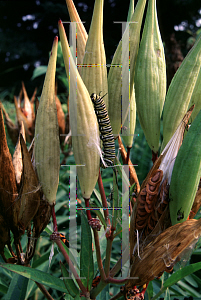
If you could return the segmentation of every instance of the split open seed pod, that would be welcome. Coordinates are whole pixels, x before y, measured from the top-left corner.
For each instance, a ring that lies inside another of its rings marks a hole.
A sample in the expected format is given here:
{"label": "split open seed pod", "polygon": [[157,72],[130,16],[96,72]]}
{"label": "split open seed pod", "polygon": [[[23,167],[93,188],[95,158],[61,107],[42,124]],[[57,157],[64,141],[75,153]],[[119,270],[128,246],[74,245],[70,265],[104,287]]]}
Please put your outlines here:
{"label": "split open seed pod", "polygon": [[197,220],[188,220],[180,224],[177,224],[167,229],[162,233],[155,238],[153,242],[149,243],[146,247],[142,248],[138,256],[135,258],[130,271],[130,277],[136,277],[128,281],[127,288],[133,287],[135,285],[143,285],[147,283],[157,277],[161,276],[164,271],[168,272],[171,271],[176,262],[178,262],[182,257],[182,255],[187,248],[192,249],[195,245],[201,235],[201,219]]}

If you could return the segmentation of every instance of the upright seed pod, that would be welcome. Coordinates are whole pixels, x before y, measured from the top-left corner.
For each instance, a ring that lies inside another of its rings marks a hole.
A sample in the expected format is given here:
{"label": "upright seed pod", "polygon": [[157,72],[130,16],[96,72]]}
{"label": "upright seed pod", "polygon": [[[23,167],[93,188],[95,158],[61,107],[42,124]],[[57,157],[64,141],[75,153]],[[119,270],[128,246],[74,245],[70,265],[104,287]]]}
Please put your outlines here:
{"label": "upright seed pod", "polygon": [[59,128],[58,125],[56,104],[55,101],[55,81],[56,63],[57,53],[58,37],[55,37],[48,65],[47,71],[40,101],[39,107],[37,111],[35,131],[35,139],[34,152],[36,167],[37,172],[42,189],[47,201],[51,204],[50,205],[54,204],[56,200],[56,196],[59,180],[60,158]]}
{"label": "upright seed pod", "polygon": [[140,123],[144,132],[147,141],[153,153],[157,153],[159,148],[160,128],[160,122],[166,91],[166,68],[163,44],[161,38],[158,24],[156,8],[156,0],[149,0],[146,18],[141,42],[136,64],[135,75],[135,90],[137,110]]}
{"label": "upright seed pod", "polygon": [[[200,38],[185,58],[181,65],[174,76],[168,89],[165,102],[163,116],[163,138],[162,151],[168,142],[175,131],[181,120],[189,107],[196,102],[190,102],[194,89],[199,87],[196,84],[199,75],[201,77],[201,38]],[[196,105],[195,108],[197,110]]]}
{"label": "upright seed pod", "polygon": [[[82,64],[85,52],[86,43],[88,38],[88,35],[82,22],[79,16],[74,4],[72,0],[66,0],[66,2],[68,10],[70,16],[71,22],[76,22],[77,28],[77,62],[78,66]],[[80,68],[78,68],[78,71],[80,71]]]}
{"label": "upright seed pod", "polygon": [[[113,57],[111,65],[108,76],[108,90],[109,104],[108,113],[113,131],[113,135],[118,135],[120,131],[122,124],[124,124],[128,111],[128,107],[122,107],[121,101],[122,91],[122,80],[128,80],[122,74],[122,70],[121,65],[126,65],[129,58],[124,55],[122,58],[122,41],[121,39]],[[133,16],[132,14],[131,23],[125,30],[124,34],[130,37],[130,40],[125,38],[124,49],[129,49],[129,42],[130,44],[130,72],[131,78],[130,83],[131,89],[134,81],[134,76],[136,60],[138,52],[140,36],[141,25],[143,17],[146,0],[139,0],[137,4]],[[127,90],[127,84],[125,92],[127,94],[129,99],[129,87]],[[129,30],[129,36],[128,34],[128,29]]]}
{"label": "upright seed pod", "polygon": [[103,6],[104,0],[96,0],[94,7],[93,15],[89,32],[88,40],[87,40],[83,62],[83,66],[81,68],[81,76],[83,81],[87,88],[90,95],[94,93],[99,95],[101,91],[103,96],[105,94],[104,101],[108,109],[108,99],[107,72],[105,51],[104,47],[103,34]]}
{"label": "upright seed pod", "polygon": [[180,223],[184,221],[188,218],[192,206],[194,201],[201,175],[201,110],[193,122],[186,136],[178,153],[174,166],[171,180],[169,196],[170,196],[170,201],[169,205],[170,209],[170,215],[172,224]]}
{"label": "upright seed pod", "polygon": [[[71,90],[73,89],[70,84],[70,122],[72,137],[73,151],[77,168],[78,176],[81,188],[82,194],[84,198],[89,199],[92,193],[98,178],[99,173],[100,161],[100,144],[99,129],[96,116],[94,110],[93,105],[89,93],[80,76],[76,69],[75,64],[70,53],[70,51],[67,39],[63,25],[60,20],[58,24],[64,60],[67,76],[69,76],[69,61],[70,63],[70,75],[71,79],[77,80],[76,90]],[[72,97],[73,93],[75,93],[75,97]],[[77,100],[76,97],[76,91],[77,93]]]}

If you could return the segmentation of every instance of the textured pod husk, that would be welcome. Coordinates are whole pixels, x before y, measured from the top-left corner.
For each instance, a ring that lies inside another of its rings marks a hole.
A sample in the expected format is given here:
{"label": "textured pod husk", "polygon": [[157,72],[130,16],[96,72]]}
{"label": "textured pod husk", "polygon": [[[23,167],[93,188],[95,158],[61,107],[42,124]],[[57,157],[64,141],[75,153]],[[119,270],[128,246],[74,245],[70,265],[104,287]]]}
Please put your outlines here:
{"label": "textured pod husk", "polygon": [[188,218],[192,206],[194,201],[201,175],[201,110],[190,127],[186,135],[178,153],[173,169],[170,187],[170,205],[169,203],[170,211],[171,221],[173,225],[179,222],[184,222]]}
{"label": "textured pod husk", "polygon": [[[68,10],[70,16],[71,22],[77,22],[77,66],[82,65],[85,52],[86,43],[88,38],[88,35],[82,22],[78,14],[74,4],[72,0],[66,0],[66,2]],[[80,68],[78,68],[79,73],[80,72]]]}
{"label": "textured pod husk", "polygon": [[1,106],[4,114],[6,127],[7,127],[7,131],[10,137],[13,144],[16,145],[18,139],[19,133],[19,129],[17,125],[13,123],[6,111],[2,103],[1,102]]}
{"label": "textured pod husk", "polygon": [[27,119],[30,124],[32,124],[35,117],[34,113],[33,106],[30,101],[28,96],[27,93],[24,83],[23,81],[22,84],[22,89],[24,96],[24,104],[23,108],[26,114]]}
{"label": "textured pod husk", "polygon": [[156,6],[156,0],[150,0],[148,6],[147,13],[141,42],[136,64],[135,79],[135,91],[136,103],[139,120],[149,146],[154,153],[158,153],[160,133],[160,120],[166,93],[166,65],[163,45],[160,34],[157,17]]}
{"label": "textured pod husk", "polygon": [[19,106],[18,107],[17,99],[14,95],[14,102],[16,110],[17,120],[19,124],[22,122],[23,122],[25,130],[26,138],[29,143],[31,143],[31,142],[33,138],[32,131],[31,133],[32,122],[29,121],[21,110]]}
{"label": "textured pod husk", "polygon": [[33,236],[34,238],[38,238],[49,222],[51,217],[52,210],[50,205],[47,201],[43,199],[44,196],[40,190],[40,203],[37,212],[34,217],[33,220],[34,227],[33,228]]}
{"label": "textured pod husk", "polygon": [[159,276],[161,276],[164,271],[170,272],[177,261],[178,262],[181,258],[183,252],[188,248],[193,248],[195,244],[198,240],[201,235],[201,219],[199,220],[187,220],[181,224],[177,224],[168,228],[164,232],[157,236],[153,242],[149,243],[146,247],[142,248],[140,252],[140,256],[136,257],[130,271],[130,277],[136,277],[136,279],[130,279],[127,285],[127,289],[135,285],[143,285],[148,282]]}
{"label": "textured pod husk", "polygon": [[194,107],[193,105],[183,118],[176,131],[168,143],[160,156],[156,161],[143,182],[132,213],[130,225],[131,226],[130,235],[130,250],[131,262],[136,249],[137,237],[136,230],[138,230],[138,234],[140,238],[140,242],[138,246],[144,245],[149,242],[149,236],[151,237],[158,234],[171,225],[169,214],[169,187],[171,180],[172,172],[177,154],[182,143],[185,129]]}
{"label": "textured pod husk", "polygon": [[[19,186],[21,179],[23,166],[22,157],[21,147],[20,140],[20,136],[19,134],[18,140],[16,145],[15,150],[13,154],[13,165],[15,170],[16,180],[16,181]],[[21,133],[26,143],[25,131],[24,127],[24,123],[21,121],[20,135]]]}
{"label": "textured pod husk", "polygon": [[[187,55],[179,68],[173,78],[167,92],[163,115],[163,139],[162,150],[170,139],[175,130],[181,121],[189,106],[195,101],[190,99],[193,95],[195,88],[195,94],[198,87],[196,83],[201,75],[201,40],[200,38]],[[197,109],[195,105],[196,111]],[[200,103],[200,97],[199,100]]]}
{"label": "textured pod husk", "polygon": [[39,183],[31,161],[31,157],[29,153],[22,135],[20,133],[20,141],[22,156],[23,168],[21,189],[19,193],[20,203],[20,208],[18,218],[18,222],[21,233],[23,234],[25,230],[28,226],[35,215],[38,209],[40,202],[40,198]]}
{"label": "textured pod husk", "polygon": [[78,176],[81,188],[82,194],[84,198],[90,198],[98,178],[99,173],[100,159],[100,144],[99,129],[96,117],[91,99],[87,89],[82,80],[79,74],[76,70],[74,62],[70,54],[69,47],[64,28],[61,21],[59,21],[59,32],[61,41],[62,49],[67,76],[69,76],[69,58],[70,60],[71,69],[70,69],[72,78],[77,78],[77,104],[76,99],[72,97],[74,91],[70,90],[70,98],[69,102],[70,110],[70,124],[72,135],[73,152],[74,154],[76,165],[83,165],[77,168]]}
{"label": "textured pod husk", "polygon": [[62,144],[64,142],[65,136],[64,137],[65,131],[65,117],[62,107],[61,103],[58,97],[57,96],[56,94],[55,96],[57,112],[57,116],[59,128],[59,135],[60,143]]}
{"label": "textured pod husk", "polygon": [[16,200],[18,195],[16,183],[15,172],[12,161],[12,159],[7,143],[5,130],[2,111],[1,106],[0,107],[0,137],[1,141],[0,146],[0,201],[1,213],[9,227],[16,236],[18,233],[18,214],[20,202]]}
{"label": "textured pod husk", "polygon": [[[121,39],[113,57],[111,65],[108,76],[108,93],[109,103],[108,113],[113,131],[113,135],[118,135],[120,131],[122,123],[124,123],[128,112],[128,107],[121,106],[122,86],[120,83],[122,82],[122,70],[121,66],[122,64],[126,65],[128,57],[122,56],[122,41]],[[136,60],[138,52],[141,26],[146,0],[139,0],[137,4],[133,16],[132,14],[131,23],[126,29],[124,36],[128,35],[127,31],[129,30],[130,42],[130,57],[131,61],[130,66],[131,71],[130,72],[131,76],[130,83],[131,89],[133,86]],[[125,41],[126,45],[124,44],[125,49],[129,49],[129,41],[127,38]],[[128,100],[129,98],[129,88],[124,92],[128,94]]]}
{"label": "textured pod husk", "polygon": [[108,109],[108,95],[107,74],[106,59],[104,46],[103,35],[103,6],[104,0],[96,0],[94,7],[93,15],[90,28],[83,61],[83,65],[80,72],[83,81],[90,95],[93,93],[99,95],[101,91],[104,96],[104,103]]}
{"label": "textured pod husk", "polygon": [[52,50],[49,61],[46,75],[39,106],[36,117],[35,136],[34,154],[37,173],[44,194],[47,200],[51,205],[55,203],[59,180],[60,158],[59,130],[57,116],[57,112],[55,100],[55,81],[56,63],[57,53],[58,37],[55,37],[53,45]]}
{"label": "textured pod husk", "polygon": [[196,193],[195,199],[194,200],[193,205],[190,212],[189,217],[189,219],[193,219],[197,213],[201,206],[201,181],[200,181],[198,189]]}

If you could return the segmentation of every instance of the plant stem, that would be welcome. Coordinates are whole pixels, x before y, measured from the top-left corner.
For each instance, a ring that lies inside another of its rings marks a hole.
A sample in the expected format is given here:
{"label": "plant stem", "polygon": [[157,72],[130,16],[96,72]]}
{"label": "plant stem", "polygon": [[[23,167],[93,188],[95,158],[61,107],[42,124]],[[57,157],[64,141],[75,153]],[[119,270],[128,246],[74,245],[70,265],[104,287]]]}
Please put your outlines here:
{"label": "plant stem", "polygon": [[46,298],[46,299],[50,300],[54,300],[54,298],[52,298],[48,291],[46,289],[42,284],[35,281],[35,283],[36,283],[38,287],[44,295]]}
{"label": "plant stem", "polygon": [[99,172],[98,183],[100,192],[102,201],[102,204],[104,208],[104,214],[106,223],[110,222],[109,217],[109,213],[107,203],[106,197],[104,189],[101,175],[100,170],[99,168]]}
{"label": "plant stem", "polygon": [[104,270],[102,261],[101,257],[100,246],[98,233],[96,229],[93,229],[95,243],[96,251],[97,261],[101,277],[101,279],[105,281],[106,280],[106,276]]}
{"label": "plant stem", "polygon": [[73,264],[65,250],[62,244],[60,239],[56,239],[55,241],[57,245],[62,253],[66,261],[69,266],[69,267],[73,274],[81,290],[84,295],[87,295],[88,293],[86,289],[82,283],[81,279],[80,279],[78,274],[75,269]]}

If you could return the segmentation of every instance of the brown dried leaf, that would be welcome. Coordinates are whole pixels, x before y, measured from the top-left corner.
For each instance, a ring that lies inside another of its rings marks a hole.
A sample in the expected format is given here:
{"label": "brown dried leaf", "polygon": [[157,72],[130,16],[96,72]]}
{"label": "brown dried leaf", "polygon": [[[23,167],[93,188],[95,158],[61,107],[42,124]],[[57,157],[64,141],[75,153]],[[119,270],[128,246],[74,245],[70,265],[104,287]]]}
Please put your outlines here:
{"label": "brown dried leaf", "polygon": [[16,184],[15,171],[13,166],[12,159],[7,143],[5,130],[2,111],[0,103],[0,141],[1,139],[0,148],[0,201],[1,213],[7,223],[14,234],[17,234],[18,214],[20,202],[16,201],[17,197],[17,188]]}
{"label": "brown dried leaf", "polygon": [[[23,165],[22,160],[21,148],[20,141],[20,135],[19,135],[18,139],[13,156],[13,164],[15,171],[16,178],[17,184],[20,184],[22,172]],[[21,120],[21,124],[20,133],[23,137],[25,141],[26,141],[24,125],[22,121]]]}
{"label": "brown dried leaf", "polygon": [[193,219],[197,213],[201,206],[201,179],[199,185],[197,192],[196,193],[196,194],[193,204],[189,217],[189,219]]}
{"label": "brown dried leaf", "polygon": [[201,235],[201,219],[198,220],[188,220],[182,223],[179,223],[165,230],[165,231],[155,238],[155,240],[149,244],[144,248],[141,248],[140,255],[136,257],[132,265],[130,275],[132,277],[137,277],[134,279],[130,279],[127,285],[127,289],[135,285],[142,285],[148,282],[161,275],[165,271],[170,271],[177,261],[178,262],[181,258],[183,253],[188,247],[192,248],[198,240]]}
{"label": "brown dried leaf", "polygon": [[31,221],[34,217],[37,212],[38,208],[40,204],[40,196],[39,183],[35,172],[32,165],[31,158],[23,138],[21,134],[20,135],[20,140],[22,155],[23,166],[22,181],[22,186],[19,194],[20,202],[20,208],[18,220],[21,232],[24,233],[24,231],[30,223]]}

